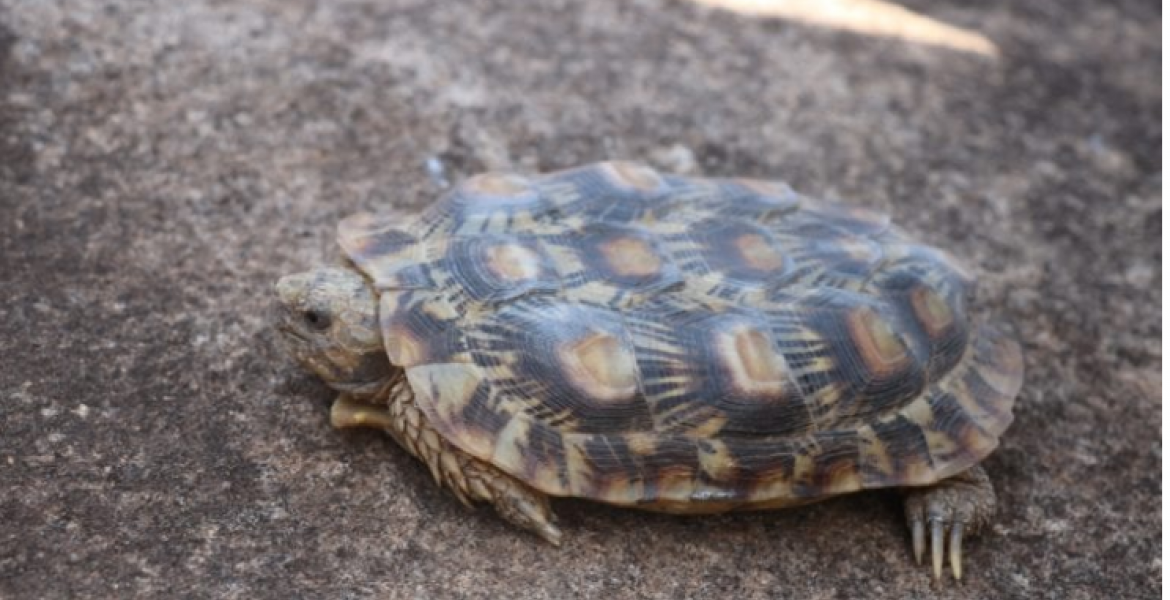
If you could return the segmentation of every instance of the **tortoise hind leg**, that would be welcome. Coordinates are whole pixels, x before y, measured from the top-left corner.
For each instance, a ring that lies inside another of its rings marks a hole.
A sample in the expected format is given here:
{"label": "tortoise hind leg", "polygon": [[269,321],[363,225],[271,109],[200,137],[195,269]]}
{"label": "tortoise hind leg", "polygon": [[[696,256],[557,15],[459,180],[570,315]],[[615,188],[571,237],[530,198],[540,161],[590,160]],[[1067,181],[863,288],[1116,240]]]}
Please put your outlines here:
{"label": "tortoise hind leg", "polygon": [[463,469],[463,474],[477,499],[491,502],[500,516],[512,524],[534,533],[555,546],[560,546],[562,534],[559,528],[554,524],[555,516],[550,510],[547,496],[537,491],[490,465],[462,453],[467,462]]}
{"label": "tortoise hind leg", "polygon": [[994,490],[986,473],[980,466],[976,466],[927,488],[913,488],[908,491],[904,503],[907,522],[911,530],[913,548],[916,561],[921,564],[926,542],[927,524],[929,528],[933,573],[935,580],[941,579],[943,564],[944,544],[949,547],[949,560],[955,580],[962,578],[962,540],[964,535],[974,533],[989,525],[996,509],[996,499]]}
{"label": "tortoise hind leg", "polygon": [[562,535],[554,523],[555,519],[546,496],[487,463],[471,456],[442,439],[428,423],[409,397],[391,398],[385,407],[356,400],[343,393],[334,403],[331,412],[331,422],[335,428],[370,427],[385,430],[405,449],[428,465],[438,485],[449,489],[468,507],[477,501],[492,502],[500,516],[512,524],[532,532],[554,545],[560,546]]}

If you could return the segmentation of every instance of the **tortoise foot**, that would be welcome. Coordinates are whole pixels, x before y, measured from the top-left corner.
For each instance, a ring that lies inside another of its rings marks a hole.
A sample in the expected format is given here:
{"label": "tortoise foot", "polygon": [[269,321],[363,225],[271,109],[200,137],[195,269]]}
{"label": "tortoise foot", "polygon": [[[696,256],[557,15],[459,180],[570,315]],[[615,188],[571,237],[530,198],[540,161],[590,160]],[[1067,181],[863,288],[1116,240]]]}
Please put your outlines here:
{"label": "tortoise foot", "polygon": [[904,502],[906,518],[911,531],[913,549],[916,562],[921,565],[929,532],[934,580],[939,580],[942,576],[944,552],[948,554],[952,572],[956,580],[962,580],[962,542],[965,535],[975,533],[989,524],[995,512],[996,500],[994,490],[986,473],[978,466],[926,488],[916,488],[909,491]]}
{"label": "tortoise foot", "polygon": [[483,467],[477,466],[469,476],[472,480],[472,490],[484,490],[478,494],[493,503],[499,515],[512,524],[537,535],[554,546],[560,546],[562,541],[562,531],[555,525],[556,517],[550,508],[547,496],[504,474],[491,467]]}

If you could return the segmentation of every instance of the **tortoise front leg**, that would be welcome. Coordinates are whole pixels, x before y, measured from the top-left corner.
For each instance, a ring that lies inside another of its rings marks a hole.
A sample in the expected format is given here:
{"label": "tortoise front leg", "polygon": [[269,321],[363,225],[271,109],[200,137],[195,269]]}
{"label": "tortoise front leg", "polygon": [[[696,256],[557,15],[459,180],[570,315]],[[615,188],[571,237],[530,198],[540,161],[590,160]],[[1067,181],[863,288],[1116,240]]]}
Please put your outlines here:
{"label": "tortoise front leg", "polygon": [[552,523],[555,519],[546,496],[491,465],[471,456],[447,442],[426,422],[425,417],[409,397],[391,398],[387,407],[358,401],[343,393],[335,401],[331,410],[331,423],[335,428],[368,427],[380,429],[388,433],[405,449],[427,465],[438,484],[451,490],[469,508],[477,501],[491,502],[501,517],[513,524],[536,534],[554,545],[560,546],[562,532]]}
{"label": "tortoise front leg", "polygon": [[912,544],[916,561],[921,564],[926,542],[926,524],[930,526],[930,539],[933,573],[935,580],[941,579],[944,554],[944,538],[949,538],[945,543],[949,548],[949,561],[956,581],[962,578],[962,540],[964,535],[977,532],[990,524],[996,509],[996,496],[988,476],[981,466],[976,466],[929,487],[909,489],[904,502],[907,522],[911,530]]}

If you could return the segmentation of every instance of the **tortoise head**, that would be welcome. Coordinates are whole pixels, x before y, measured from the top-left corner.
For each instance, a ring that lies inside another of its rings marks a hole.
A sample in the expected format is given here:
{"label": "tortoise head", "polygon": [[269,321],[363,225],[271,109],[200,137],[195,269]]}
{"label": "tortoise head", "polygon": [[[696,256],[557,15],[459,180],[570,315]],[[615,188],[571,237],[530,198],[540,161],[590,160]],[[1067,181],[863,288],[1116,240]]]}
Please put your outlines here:
{"label": "tortoise head", "polygon": [[279,302],[274,323],[288,351],[299,364],[318,375],[333,388],[360,397],[374,394],[392,377],[394,368],[387,359],[378,323],[376,296],[366,280],[358,272],[341,268],[321,268],[283,277],[275,284]]}

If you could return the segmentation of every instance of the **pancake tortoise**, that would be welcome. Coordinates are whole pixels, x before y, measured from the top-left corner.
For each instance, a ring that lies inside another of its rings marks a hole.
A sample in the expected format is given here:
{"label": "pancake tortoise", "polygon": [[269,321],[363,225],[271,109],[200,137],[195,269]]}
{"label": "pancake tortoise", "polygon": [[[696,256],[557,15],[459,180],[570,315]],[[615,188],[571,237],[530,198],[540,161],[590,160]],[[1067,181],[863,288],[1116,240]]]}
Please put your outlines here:
{"label": "pancake tortoise", "polygon": [[1023,374],[1020,346],[1008,334],[967,314],[973,276],[946,253],[915,241],[875,211],[803,197],[782,183],[740,179],[701,179],[662,174],[636,163],[608,162],[540,176],[491,173],[471,177],[416,216],[362,214],[345,219],[337,228],[345,264],[284,277],[275,285],[279,303],[276,325],[292,357],[339,392],[330,414],[333,426],[380,428],[428,466],[436,481],[466,504],[490,501],[503,518],[558,545],[563,537],[549,508],[548,496],[568,496],[647,510],[691,514],[790,507],[862,490],[901,488],[915,559],[920,563],[929,541],[935,579],[941,576],[945,547],[955,579],[961,577],[962,539],[991,522],[995,493],[980,464],[1009,425]]}

